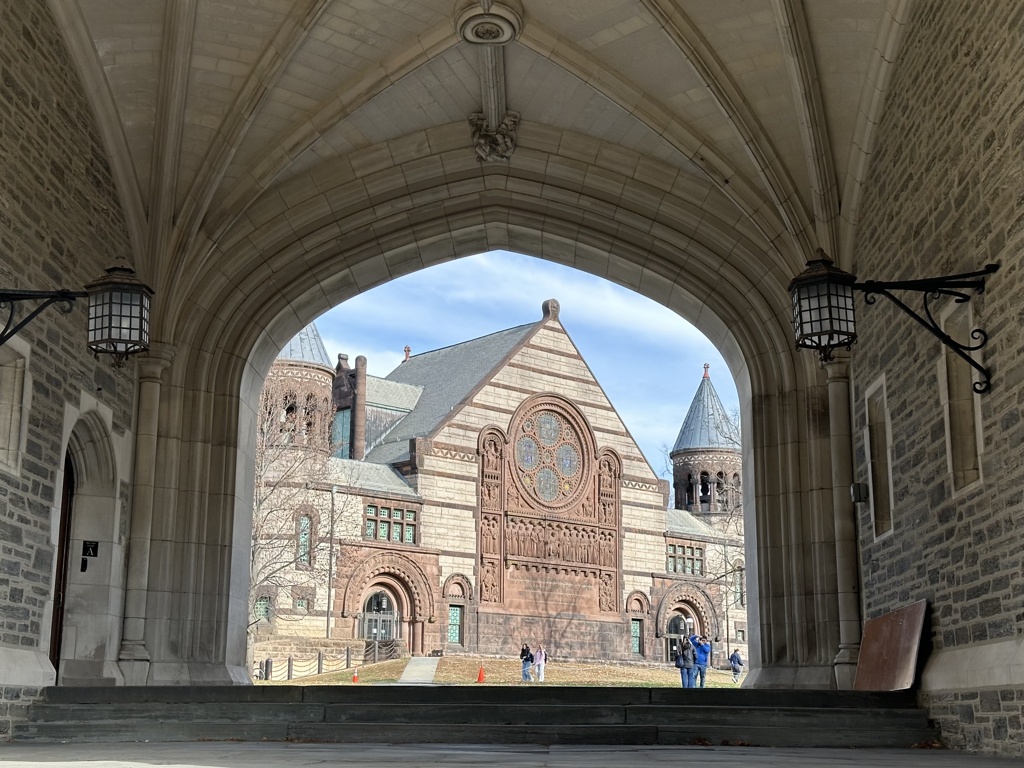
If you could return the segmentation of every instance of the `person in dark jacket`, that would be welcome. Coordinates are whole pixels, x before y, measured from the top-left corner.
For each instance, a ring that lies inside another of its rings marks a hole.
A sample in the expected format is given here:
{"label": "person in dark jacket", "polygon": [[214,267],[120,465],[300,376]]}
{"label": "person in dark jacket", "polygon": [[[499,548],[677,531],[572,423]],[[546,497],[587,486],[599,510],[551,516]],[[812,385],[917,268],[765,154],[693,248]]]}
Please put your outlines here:
{"label": "person in dark jacket", "polygon": [[[699,677],[699,687],[704,689],[705,685],[707,668],[711,652],[711,645],[705,636],[698,637],[696,634],[690,637],[690,642],[693,646],[696,654],[695,667],[695,677]],[[695,685],[692,687],[697,687],[695,678]]]}
{"label": "person in dark jacket", "polygon": [[522,682],[532,682],[531,668],[534,662],[534,657],[528,645],[524,642],[520,654],[520,658],[522,662]]}
{"label": "person in dark jacket", "polygon": [[729,658],[729,660],[733,675],[733,683],[739,683],[739,678],[743,664],[741,657],[737,650],[733,650]]}
{"label": "person in dark jacket", "polygon": [[695,660],[696,656],[693,646],[689,643],[683,640],[680,648],[675,660],[675,666],[680,670],[681,680],[681,684],[683,688],[693,688],[694,684]]}

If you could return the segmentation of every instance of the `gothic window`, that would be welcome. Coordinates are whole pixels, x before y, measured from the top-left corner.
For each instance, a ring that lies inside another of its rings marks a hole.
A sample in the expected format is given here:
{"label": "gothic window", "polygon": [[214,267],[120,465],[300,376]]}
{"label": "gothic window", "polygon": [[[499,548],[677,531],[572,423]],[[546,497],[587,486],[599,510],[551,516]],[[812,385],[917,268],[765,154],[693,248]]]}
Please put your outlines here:
{"label": "gothic window", "polygon": [[[979,413],[980,401],[973,389],[974,379],[973,370],[950,349],[946,348],[940,363],[940,391],[945,418],[948,468],[952,476],[954,490],[960,490],[979,480],[981,476],[981,437]],[[969,304],[954,305],[943,323],[943,330],[950,336],[959,341],[970,341],[972,321]]]}
{"label": "gothic window", "polygon": [[311,566],[312,562],[312,550],[311,546],[312,526],[312,518],[308,515],[302,515],[298,521],[297,548],[297,564],[305,566]]}
{"label": "gothic window", "polygon": [[876,537],[891,531],[892,527],[890,451],[889,421],[886,403],[884,379],[869,390],[867,396],[867,419],[866,442],[868,449],[868,460],[870,496]]}
{"label": "gothic window", "polygon": [[365,508],[363,539],[409,545],[415,545],[417,541],[418,511],[410,509],[392,507],[375,504],[368,504]]}
{"label": "gothic window", "polygon": [[27,422],[26,415],[29,408],[30,386],[26,386],[27,356],[23,356],[13,349],[18,339],[11,339],[0,351],[0,465],[16,472],[19,468],[20,458]]}
{"label": "gothic window", "polygon": [[643,646],[642,642],[643,634],[643,621],[640,619],[631,619],[630,627],[631,637],[630,635],[631,647],[631,652],[635,654],[643,654]]}
{"label": "gothic window", "polygon": [[703,505],[710,505],[711,484],[709,472],[700,472],[700,478],[699,497],[700,503],[704,509]]}

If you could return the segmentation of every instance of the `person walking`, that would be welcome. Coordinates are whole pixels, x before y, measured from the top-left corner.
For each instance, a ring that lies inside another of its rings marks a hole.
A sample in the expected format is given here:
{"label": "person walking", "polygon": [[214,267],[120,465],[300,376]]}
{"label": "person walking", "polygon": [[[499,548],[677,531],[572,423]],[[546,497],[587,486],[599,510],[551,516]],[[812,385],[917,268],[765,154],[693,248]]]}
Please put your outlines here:
{"label": "person walking", "polygon": [[738,684],[743,663],[738,650],[733,650],[729,658],[729,660],[733,675],[733,682]]}
{"label": "person walking", "polygon": [[533,654],[533,670],[535,678],[537,682],[544,682],[544,671],[547,658],[547,654],[542,644],[539,644],[536,650]]}
{"label": "person walking", "polygon": [[684,639],[681,643],[681,646],[675,660],[675,666],[680,670],[681,684],[683,688],[694,688],[694,682],[695,651],[692,645]]}
{"label": "person walking", "polygon": [[531,669],[534,662],[534,657],[528,645],[524,643],[520,653],[520,657],[522,664],[522,682],[532,682]]}
{"label": "person walking", "polygon": [[690,642],[695,650],[696,658],[694,668],[694,685],[691,687],[696,687],[696,678],[699,677],[700,682],[699,687],[704,689],[705,685],[707,668],[711,651],[711,645],[705,636],[699,637],[695,634],[690,637]]}

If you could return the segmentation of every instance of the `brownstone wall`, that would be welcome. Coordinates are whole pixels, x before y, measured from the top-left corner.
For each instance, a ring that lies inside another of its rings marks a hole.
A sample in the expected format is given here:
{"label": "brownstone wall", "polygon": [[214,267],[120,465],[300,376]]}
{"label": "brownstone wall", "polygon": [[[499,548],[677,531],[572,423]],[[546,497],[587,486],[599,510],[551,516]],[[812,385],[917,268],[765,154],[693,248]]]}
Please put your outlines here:
{"label": "brownstone wall", "polygon": [[[1024,27],[1024,6],[1018,3],[974,3],[927,0],[916,3],[879,129],[859,225],[854,269],[861,279],[901,279],[974,270],[989,262],[1002,262],[1001,271],[987,282],[987,293],[973,301],[974,321],[992,335],[982,359],[993,371],[992,392],[980,396],[984,443],[981,482],[955,493],[947,461],[947,445],[937,363],[942,353],[940,343],[883,300],[868,308],[858,299],[858,320],[863,333],[854,351],[855,444],[858,482],[868,482],[864,437],[866,389],[884,373],[892,436],[893,532],[875,540],[870,505],[860,505],[863,599],[869,618],[925,597],[932,606],[929,634],[934,666],[971,664],[990,655],[1002,685],[930,691],[924,698],[950,746],[1009,755],[1024,755],[1024,685],[1019,666],[1024,600],[1021,557],[1024,510],[1024,473],[1020,472],[1024,427],[1021,417],[1024,365],[1021,253],[1024,246],[1024,63],[1020,48]],[[1010,656],[1018,648],[1018,667],[1012,672]]]}
{"label": "brownstone wall", "polygon": [[[117,255],[130,256],[127,235],[102,144],[67,51],[44,3],[0,0],[0,246],[6,257],[0,264],[0,287],[23,289],[76,289],[99,276]],[[30,370],[33,386],[27,445],[19,477],[0,471],[0,648],[40,650],[45,601],[49,597],[54,558],[50,540],[52,506],[59,503],[56,474],[62,465],[63,447],[54,436],[61,435],[65,402],[77,403],[83,390],[113,409],[114,429],[122,432],[131,425],[134,402],[134,367],[115,372],[106,362],[94,361],[86,348],[86,302],[78,301],[69,316],[50,308],[19,334],[32,346]],[[37,691],[6,686],[0,701],[0,739],[7,732],[12,708]]]}

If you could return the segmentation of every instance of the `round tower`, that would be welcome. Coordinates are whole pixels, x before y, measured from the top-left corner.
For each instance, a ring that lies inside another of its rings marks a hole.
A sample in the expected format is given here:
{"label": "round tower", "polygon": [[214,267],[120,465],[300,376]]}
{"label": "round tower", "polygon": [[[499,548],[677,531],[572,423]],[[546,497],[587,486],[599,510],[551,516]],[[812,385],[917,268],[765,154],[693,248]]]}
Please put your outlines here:
{"label": "round tower", "polygon": [[670,455],[673,467],[674,507],[688,511],[723,533],[742,536],[741,469],[741,448],[739,430],[726,413],[709,375],[709,365],[705,363],[703,377],[685,418]]}

